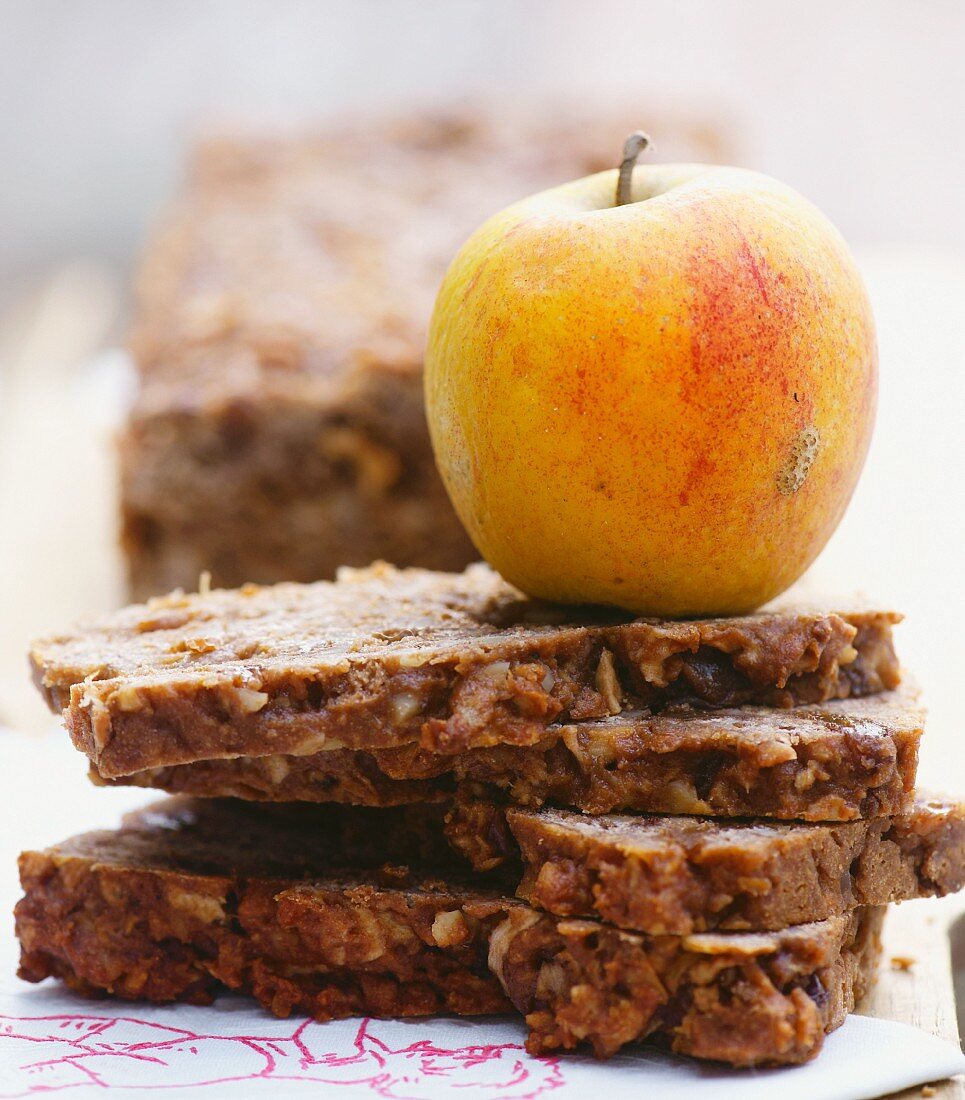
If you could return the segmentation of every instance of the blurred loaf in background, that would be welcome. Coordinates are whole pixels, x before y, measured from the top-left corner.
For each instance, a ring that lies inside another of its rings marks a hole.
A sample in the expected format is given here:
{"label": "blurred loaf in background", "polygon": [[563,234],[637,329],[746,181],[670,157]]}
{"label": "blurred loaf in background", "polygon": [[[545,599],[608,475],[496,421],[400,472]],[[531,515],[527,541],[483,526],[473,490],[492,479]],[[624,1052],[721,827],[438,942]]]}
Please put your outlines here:
{"label": "blurred loaf in background", "polygon": [[147,247],[140,274],[131,344],[140,384],[120,444],[122,535],[131,595],[139,599],[180,586],[192,589],[205,569],[217,586],[330,578],[340,564],[362,565],[379,558],[400,564],[455,571],[476,557],[435,471],[423,410],[421,372],[425,332],[439,280],[460,244],[487,215],[536,190],[616,164],[625,134],[645,120],[658,136],[660,159],[722,160],[727,156],[724,141],[700,120],[666,117],[642,104],[603,115],[546,108],[458,109],[386,117],[355,115],[305,134],[228,134],[206,140],[195,149],[186,183]]}

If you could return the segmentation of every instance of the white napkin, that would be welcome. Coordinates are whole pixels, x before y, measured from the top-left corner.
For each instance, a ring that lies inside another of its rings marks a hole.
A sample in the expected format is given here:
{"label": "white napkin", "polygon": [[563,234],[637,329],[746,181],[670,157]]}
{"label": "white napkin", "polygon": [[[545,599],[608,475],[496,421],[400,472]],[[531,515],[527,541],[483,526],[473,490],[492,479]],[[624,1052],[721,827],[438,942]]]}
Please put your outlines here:
{"label": "white napkin", "polygon": [[[582,1055],[534,1059],[524,1052],[525,1027],[516,1019],[375,1021],[353,1020],[319,1024],[301,1019],[276,1020],[242,997],[225,996],[212,1007],[158,1006],[80,1000],[52,981],[35,987],[15,979],[17,950],[7,918],[0,934],[0,1098],[28,1096],[61,1089],[69,1100],[104,1100],[105,1090],[133,1099],[157,1090],[158,1100],[219,1100],[264,1096],[272,1100],[323,1095],[346,1100],[463,1100],[480,1095],[490,1100],[530,1100],[552,1093],[554,1100],[606,1094],[608,1100],[645,1097],[661,1100],[771,1100],[778,1089],[782,1100],[864,1100],[965,1071],[965,1058],[957,1046],[906,1025],[854,1015],[828,1039],[818,1059],[802,1067],[765,1071],[732,1071],[637,1047],[602,1064]],[[0,804],[5,828],[0,829],[0,910],[8,913],[18,895],[15,862],[18,849],[54,842],[76,832],[114,825],[124,811],[151,801],[144,791],[92,788],[84,779],[84,762],[60,732],[41,742],[0,730]],[[43,756],[43,784],[38,788],[36,762]]]}
{"label": "white napkin", "polygon": [[50,1090],[68,1090],[71,1100],[103,1099],[105,1089],[134,1098],[153,1088],[167,1100],[308,1097],[319,1093],[351,1100],[453,1100],[482,1095],[497,1100],[529,1100],[552,1093],[555,1100],[604,1094],[611,1100],[642,1096],[671,1100],[771,1100],[777,1088],[784,1100],[862,1100],[965,1071],[965,1058],[955,1046],[903,1024],[855,1016],[829,1038],[819,1058],[802,1067],[754,1072],[726,1070],[639,1047],[601,1064],[586,1056],[531,1058],[523,1051],[524,1028],[517,1020],[351,1020],[320,1024],[302,1019],[276,1020],[240,998],[225,997],[212,1008],[177,1006],[162,1007],[81,1001],[53,987],[0,993],[0,1097],[19,1097]]}

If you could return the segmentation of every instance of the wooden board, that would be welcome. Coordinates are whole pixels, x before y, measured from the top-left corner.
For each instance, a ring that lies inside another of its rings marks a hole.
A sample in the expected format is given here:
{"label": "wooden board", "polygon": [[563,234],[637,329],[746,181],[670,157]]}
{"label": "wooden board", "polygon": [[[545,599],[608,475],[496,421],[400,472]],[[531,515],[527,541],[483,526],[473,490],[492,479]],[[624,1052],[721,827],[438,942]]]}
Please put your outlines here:
{"label": "wooden board", "polygon": [[[892,907],[885,925],[883,966],[877,987],[860,1008],[863,1013],[906,1023],[953,1041],[959,1041],[959,1027],[956,1012],[955,985],[952,961],[954,942],[963,942],[962,929],[956,922],[965,919],[965,906],[959,896],[935,901],[921,901]],[[965,1100],[965,1079],[960,1077],[933,1085],[934,1095],[942,1100]],[[922,1096],[921,1089],[917,1087],[894,1095],[904,1100]]]}

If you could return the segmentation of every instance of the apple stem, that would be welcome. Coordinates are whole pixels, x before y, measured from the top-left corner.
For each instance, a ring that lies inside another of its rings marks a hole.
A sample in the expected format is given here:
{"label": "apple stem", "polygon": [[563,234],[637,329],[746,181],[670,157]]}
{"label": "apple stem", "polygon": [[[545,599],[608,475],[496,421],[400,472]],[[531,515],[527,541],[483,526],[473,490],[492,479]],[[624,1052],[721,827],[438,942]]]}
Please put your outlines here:
{"label": "apple stem", "polygon": [[635,131],[628,136],[624,145],[623,156],[620,166],[616,194],[616,206],[624,205],[631,202],[632,182],[633,170],[640,155],[651,143],[648,135],[642,131]]}

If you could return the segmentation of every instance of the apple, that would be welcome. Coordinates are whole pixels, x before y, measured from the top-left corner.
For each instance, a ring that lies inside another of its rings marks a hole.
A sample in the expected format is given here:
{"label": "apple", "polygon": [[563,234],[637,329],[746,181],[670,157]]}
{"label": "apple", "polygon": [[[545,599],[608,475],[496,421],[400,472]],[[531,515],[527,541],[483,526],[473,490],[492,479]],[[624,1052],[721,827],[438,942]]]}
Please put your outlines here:
{"label": "apple", "polygon": [[843,238],[816,208],[791,188],[755,171],[704,165],[634,165],[631,143],[621,172],[607,171],[537,194],[493,216],[463,246],[444,277],[431,320],[425,371],[427,411],[437,462],[457,512],[481,554],[510,581],[531,595],[566,602],[609,604],[647,615],[688,616],[743,613],[759,606],[789,587],[816,557],[841,519],[858,479],[872,435],[877,396],[877,353],[873,317],[863,282]]}

